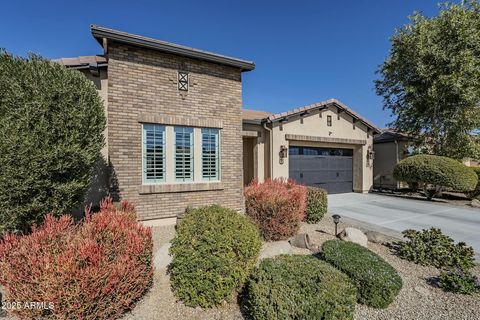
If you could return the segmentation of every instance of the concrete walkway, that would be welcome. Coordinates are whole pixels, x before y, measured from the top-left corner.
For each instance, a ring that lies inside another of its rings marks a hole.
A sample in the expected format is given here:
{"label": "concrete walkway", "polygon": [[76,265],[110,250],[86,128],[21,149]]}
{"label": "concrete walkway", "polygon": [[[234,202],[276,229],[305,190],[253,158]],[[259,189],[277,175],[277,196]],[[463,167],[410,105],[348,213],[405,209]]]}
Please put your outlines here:
{"label": "concrete walkway", "polygon": [[334,194],[328,196],[329,204],[329,213],[335,214],[396,231],[400,232],[406,229],[414,229],[418,230],[425,229],[432,227],[440,228],[442,232],[450,236],[457,242],[462,241],[473,247],[477,254],[480,253],[480,209],[468,208],[435,203],[427,201],[401,198],[392,196],[373,194],[345,193],[347,194]]}

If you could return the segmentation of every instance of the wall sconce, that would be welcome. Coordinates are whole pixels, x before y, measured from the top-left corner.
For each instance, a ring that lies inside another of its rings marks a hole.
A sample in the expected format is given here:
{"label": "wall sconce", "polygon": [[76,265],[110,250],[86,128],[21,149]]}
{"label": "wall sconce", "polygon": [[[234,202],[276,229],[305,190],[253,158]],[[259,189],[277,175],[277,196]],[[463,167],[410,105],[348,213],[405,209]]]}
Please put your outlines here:
{"label": "wall sconce", "polygon": [[375,158],[375,151],[372,150],[372,146],[369,146],[367,152],[367,166],[369,166],[373,165],[373,161]]}
{"label": "wall sconce", "polygon": [[283,164],[284,162],[284,158],[287,158],[288,154],[288,149],[285,145],[281,145],[280,147],[279,156],[280,164]]}

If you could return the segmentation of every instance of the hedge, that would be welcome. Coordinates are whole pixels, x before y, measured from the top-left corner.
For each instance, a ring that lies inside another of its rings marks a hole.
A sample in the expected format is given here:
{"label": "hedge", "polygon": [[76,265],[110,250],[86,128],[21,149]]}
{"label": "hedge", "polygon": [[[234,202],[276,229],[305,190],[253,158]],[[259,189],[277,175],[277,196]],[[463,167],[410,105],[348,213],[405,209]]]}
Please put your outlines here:
{"label": "hedge", "polygon": [[327,211],[328,207],[327,191],[321,188],[313,187],[307,187],[307,193],[306,216],[306,221],[309,223],[318,223],[323,217]]}
{"label": "hedge", "polygon": [[233,210],[215,205],[196,209],[190,209],[177,227],[177,232],[172,242],[170,252],[173,257],[171,265],[171,282],[175,295],[188,306],[213,307],[231,299],[236,291],[241,288],[249,275],[255,264],[261,248],[261,242],[258,229],[248,217]]}
{"label": "hedge", "polygon": [[247,290],[245,308],[252,319],[256,320],[285,319],[322,319],[326,320],[341,319],[353,319],[356,299],[356,289],[347,276],[323,261],[313,256],[295,255],[285,255],[262,260],[259,267],[255,270],[247,283]]}
{"label": "hedge", "polygon": [[104,105],[93,83],[80,72],[33,55],[27,59],[13,56],[0,49],[0,220],[0,235],[4,232],[29,232],[32,225],[42,223],[45,213],[51,213],[56,216],[67,213],[81,205],[89,188],[104,140],[103,132],[105,127]]}
{"label": "hedge", "polygon": [[[464,192],[473,190],[477,184],[478,180],[477,176],[472,170],[456,160],[447,157],[430,155],[416,155],[407,158],[399,162],[394,169],[394,176],[396,180],[412,183],[417,183],[423,186],[426,192],[427,198],[431,199],[437,193],[444,187],[449,187],[455,190]],[[435,187],[435,192],[427,191],[429,185]]]}
{"label": "hedge", "polygon": [[402,280],[394,268],[379,256],[370,250],[355,243],[338,240],[330,240],[323,243],[322,248],[322,257],[328,262],[349,276],[352,281],[358,289],[358,301],[369,306],[377,308],[385,308],[391,303],[402,287]]}

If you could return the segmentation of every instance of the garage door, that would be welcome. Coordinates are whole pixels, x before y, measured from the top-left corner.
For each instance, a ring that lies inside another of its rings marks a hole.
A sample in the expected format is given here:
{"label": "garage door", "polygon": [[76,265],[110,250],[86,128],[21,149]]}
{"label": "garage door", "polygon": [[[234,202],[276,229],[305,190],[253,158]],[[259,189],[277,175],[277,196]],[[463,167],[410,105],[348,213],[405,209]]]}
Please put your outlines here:
{"label": "garage door", "polygon": [[289,149],[289,177],[301,184],[309,186],[314,186],[323,188],[327,190],[329,194],[353,192],[353,182],[352,163],[353,149],[347,149],[329,148],[303,147],[291,146]]}

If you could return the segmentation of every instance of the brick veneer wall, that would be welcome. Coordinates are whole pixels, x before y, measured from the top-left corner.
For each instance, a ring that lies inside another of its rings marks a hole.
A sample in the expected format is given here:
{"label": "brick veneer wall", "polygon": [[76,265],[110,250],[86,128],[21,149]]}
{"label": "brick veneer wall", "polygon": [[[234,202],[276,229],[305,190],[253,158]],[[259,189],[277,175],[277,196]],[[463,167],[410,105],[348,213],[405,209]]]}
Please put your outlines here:
{"label": "brick veneer wall", "polygon": [[[184,211],[187,206],[201,206],[215,203],[242,211],[244,206],[243,197],[242,168],[241,71],[235,68],[121,44],[110,43],[108,49],[108,136],[109,158],[114,174],[113,180],[120,199],[127,199],[136,205],[140,220],[146,220],[171,217]],[[221,190],[159,193],[141,193],[142,180],[141,137],[141,120],[146,114],[157,118],[178,116],[189,119],[217,120],[222,123],[221,136]],[[190,89],[186,95],[181,95],[177,88],[177,70],[189,72]]]}

